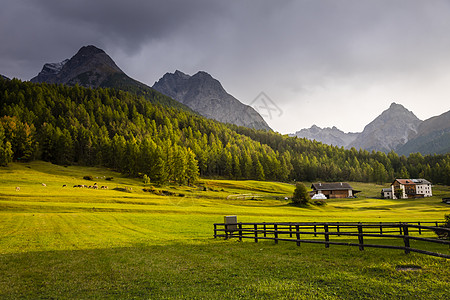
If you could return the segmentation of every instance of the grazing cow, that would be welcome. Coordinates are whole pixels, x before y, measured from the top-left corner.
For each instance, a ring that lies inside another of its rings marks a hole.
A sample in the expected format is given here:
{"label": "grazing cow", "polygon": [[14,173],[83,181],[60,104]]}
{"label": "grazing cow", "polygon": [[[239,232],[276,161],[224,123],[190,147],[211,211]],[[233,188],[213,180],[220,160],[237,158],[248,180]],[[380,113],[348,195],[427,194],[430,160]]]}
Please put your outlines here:
{"label": "grazing cow", "polygon": [[20,191],[20,187],[16,187],[15,189],[16,191]]}
{"label": "grazing cow", "polygon": [[108,187],[106,186],[101,186],[101,189],[108,189]]}
{"label": "grazing cow", "polygon": [[66,187],[66,184],[65,184],[61,187]]}
{"label": "grazing cow", "polygon": [[44,183],[41,184],[43,185],[41,186],[46,187],[46,184]]}

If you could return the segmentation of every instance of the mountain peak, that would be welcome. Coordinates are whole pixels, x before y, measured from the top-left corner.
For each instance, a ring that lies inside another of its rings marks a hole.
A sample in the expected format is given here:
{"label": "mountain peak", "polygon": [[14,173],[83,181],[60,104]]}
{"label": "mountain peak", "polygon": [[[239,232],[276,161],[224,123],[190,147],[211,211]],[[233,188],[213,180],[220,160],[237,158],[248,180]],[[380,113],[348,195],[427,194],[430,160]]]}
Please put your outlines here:
{"label": "mountain peak", "polygon": [[417,133],[418,127],[421,122],[413,113],[400,104],[393,102],[388,109],[384,111],[370,123],[366,125],[363,131],[358,137],[350,146],[354,146],[356,148],[362,148],[368,150],[373,150],[387,152],[394,150],[408,141],[410,137]]}
{"label": "mountain peak", "polygon": [[153,85],[154,89],[186,105],[203,116],[223,122],[257,129],[271,130],[264,120],[252,107],[245,105],[231,95],[226,92],[220,82],[204,71],[198,71],[195,75],[191,76],[177,70],[173,74],[167,73]]}
{"label": "mountain peak", "polygon": [[[177,70],[172,74],[178,77],[183,79],[187,79],[191,77],[191,76],[188,75],[178,70]],[[167,76],[167,74],[171,75],[171,73],[166,73]]]}
{"label": "mountain peak", "polygon": [[105,52],[105,51],[92,45],[91,45],[81,47],[77,53],[71,58],[58,63],[49,63],[45,64],[41,72],[35,77],[30,80],[33,82],[40,82],[57,83],[73,85],[78,84],[87,87],[96,87],[103,86],[110,80],[113,75],[118,74],[126,76],[123,72]]}
{"label": "mountain peak", "polygon": [[84,55],[86,56],[98,54],[106,54],[105,51],[92,45],[88,45],[80,48],[76,55]]}
{"label": "mountain peak", "polygon": [[405,108],[400,104],[395,103],[397,102],[392,102],[389,108],[389,109],[396,108]]}

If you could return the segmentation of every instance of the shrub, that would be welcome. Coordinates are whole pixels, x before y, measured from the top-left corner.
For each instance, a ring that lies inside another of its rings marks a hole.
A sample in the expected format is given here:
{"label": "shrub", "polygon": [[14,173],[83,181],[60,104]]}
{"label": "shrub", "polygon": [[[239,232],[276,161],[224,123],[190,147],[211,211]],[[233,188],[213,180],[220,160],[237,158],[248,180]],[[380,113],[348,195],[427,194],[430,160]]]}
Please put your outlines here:
{"label": "shrub", "polygon": [[[437,234],[438,238],[443,239],[450,239],[450,235],[448,231],[444,230],[436,229],[434,229],[435,233]],[[439,227],[447,229],[450,229],[450,214],[443,215],[445,220],[443,225],[437,226]]]}
{"label": "shrub", "polygon": [[151,183],[150,178],[151,177],[148,177],[145,173],[143,176],[143,183],[146,184],[150,184]]}
{"label": "shrub", "polygon": [[296,185],[292,199],[293,203],[296,205],[305,205],[309,204],[310,198],[309,194],[306,187],[303,183],[299,182]]}
{"label": "shrub", "polygon": [[117,187],[112,189],[114,190],[123,192],[130,193],[132,192],[131,188],[126,187],[124,188]]}
{"label": "shrub", "polygon": [[93,176],[89,175],[85,176],[84,175],[83,179],[88,180],[93,180]]}
{"label": "shrub", "polygon": [[162,195],[169,196],[174,196],[175,194],[175,193],[165,190],[163,190],[161,191]]}
{"label": "shrub", "polygon": [[108,181],[112,181],[113,179],[113,177],[106,177],[105,179]]}
{"label": "shrub", "polygon": [[325,206],[327,204],[325,200],[319,199],[318,200],[314,200],[312,204],[318,206]]}

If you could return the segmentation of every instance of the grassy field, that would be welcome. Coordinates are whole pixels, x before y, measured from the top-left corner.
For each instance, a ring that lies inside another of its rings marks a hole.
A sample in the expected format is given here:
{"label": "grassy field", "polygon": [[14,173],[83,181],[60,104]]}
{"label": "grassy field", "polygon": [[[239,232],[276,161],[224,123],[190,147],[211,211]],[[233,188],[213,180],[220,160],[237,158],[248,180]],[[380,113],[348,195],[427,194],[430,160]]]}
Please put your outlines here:
{"label": "grassy field", "polygon": [[[357,199],[329,200],[326,207],[293,208],[283,197],[292,195],[294,187],[290,184],[252,181],[203,180],[195,187],[178,186],[156,187],[154,192],[143,192],[143,188],[152,189],[137,180],[123,177],[103,168],[67,167],[41,162],[13,164],[6,168],[0,168],[0,285],[0,299],[31,298],[85,299],[90,298],[214,299],[347,299],[447,299],[450,292],[450,261],[418,254],[405,255],[401,250],[369,249],[360,252],[357,247],[332,246],[328,249],[315,245],[288,243],[227,241],[213,238],[213,223],[222,222],[225,215],[236,215],[241,222],[316,221],[440,221],[450,208],[440,202],[442,196],[450,196],[450,188],[443,186],[433,187],[434,197],[414,200],[377,200],[382,186],[370,184],[352,183],[355,189],[363,191]],[[92,185],[96,183],[109,189],[72,188],[75,184]],[[414,265],[422,267],[419,271],[398,271],[397,266]],[[93,176],[93,181],[83,180],[86,175]]]}

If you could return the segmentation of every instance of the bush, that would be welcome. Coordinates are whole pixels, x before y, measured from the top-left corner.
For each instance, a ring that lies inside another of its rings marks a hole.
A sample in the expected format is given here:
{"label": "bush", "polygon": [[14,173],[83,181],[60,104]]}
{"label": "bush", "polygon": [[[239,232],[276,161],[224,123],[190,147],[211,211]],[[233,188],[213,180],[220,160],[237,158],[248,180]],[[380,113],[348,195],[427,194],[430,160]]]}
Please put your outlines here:
{"label": "bush", "polygon": [[108,181],[112,181],[113,179],[113,177],[106,177],[105,179]]}
{"label": "bush", "polygon": [[150,184],[151,182],[149,177],[145,174],[143,176],[143,183],[146,184]]}
{"label": "bush", "polygon": [[318,200],[314,200],[312,204],[318,206],[325,206],[327,204],[325,200],[319,199]]}
{"label": "bush", "polygon": [[132,192],[132,189],[127,187],[123,188],[117,187],[112,189],[114,190],[123,192],[130,193]]}
{"label": "bush", "polygon": [[88,180],[93,180],[93,176],[89,175],[85,176],[84,175],[83,179]]}
{"label": "bush", "polygon": [[[438,238],[443,239],[450,239],[450,235],[448,231],[446,230],[434,229],[435,233],[437,234]],[[450,229],[450,214],[446,214],[444,217],[445,220],[443,225],[437,226],[439,227],[447,229]]]}
{"label": "bush", "polygon": [[310,200],[310,197],[306,187],[303,183],[299,182],[298,182],[294,191],[294,196],[293,194],[292,200],[295,205],[305,205],[309,204]]}

